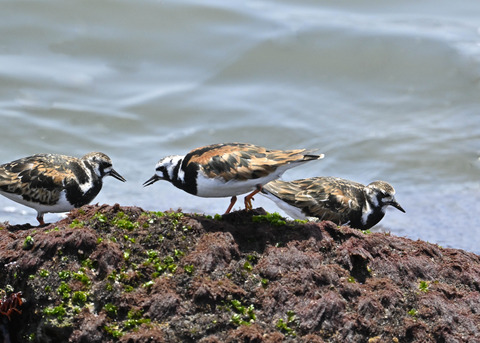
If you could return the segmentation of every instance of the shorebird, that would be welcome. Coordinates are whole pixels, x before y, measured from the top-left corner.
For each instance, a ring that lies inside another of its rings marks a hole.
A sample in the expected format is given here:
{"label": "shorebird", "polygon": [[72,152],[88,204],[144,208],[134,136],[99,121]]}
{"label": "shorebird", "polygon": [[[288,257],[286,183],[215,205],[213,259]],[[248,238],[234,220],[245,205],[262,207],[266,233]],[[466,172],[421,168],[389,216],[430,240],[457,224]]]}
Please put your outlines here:
{"label": "shorebird", "polygon": [[16,202],[37,210],[37,219],[40,225],[45,225],[43,217],[44,213],[66,212],[82,206],[91,202],[101,190],[103,177],[109,175],[123,182],[127,181],[112,168],[112,161],[108,156],[100,152],[91,152],[80,158],[54,154],[38,154],[13,161],[0,166],[0,194]]}
{"label": "shorebird", "polygon": [[264,184],[278,178],[287,170],[309,161],[316,160],[323,158],[323,154],[317,155],[311,154],[311,150],[302,149],[292,150],[270,150],[256,145],[241,143],[225,143],[205,146],[193,150],[184,156],[177,155],[164,157],[156,165],[156,173],[143,184],[147,187],[159,180],[167,180],[177,187],[191,194],[202,197],[231,197],[231,202],[225,213],[229,213],[235,204],[238,195],[250,192],[245,198],[245,206],[247,210],[252,209],[252,197],[259,192]]}
{"label": "shorebird", "polygon": [[384,217],[387,206],[392,206],[405,213],[405,211],[395,199],[395,190],[389,183],[382,181],[374,181],[366,186],[356,182],[334,177],[314,177],[289,182],[278,180],[273,181],[265,185],[262,190],[262,194],[272,200],[289,215],[295,219],[306,219],[313,217],[323,220],[329,220],[341,225],[347,224],[357,229],[366,230],[377,224]]}

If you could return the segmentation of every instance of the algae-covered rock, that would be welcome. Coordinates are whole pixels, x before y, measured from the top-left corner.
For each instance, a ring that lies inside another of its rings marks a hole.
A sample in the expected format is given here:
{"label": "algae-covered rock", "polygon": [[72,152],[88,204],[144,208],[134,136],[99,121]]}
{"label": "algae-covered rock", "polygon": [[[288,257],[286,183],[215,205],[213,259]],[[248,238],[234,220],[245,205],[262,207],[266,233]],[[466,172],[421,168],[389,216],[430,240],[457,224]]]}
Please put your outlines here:
{"label": "algae-covered rock", "polygon": [[[330,222],[308,223],[287,220],[259,209],[212,217],[175,211],[148,212],[136,207],[91,205],[75,210],[64,220],[41,227],[0,224],[0,285],[2,304],[0,315],[0,342],[151,342],[480,342],[480,257],[475,254],[382,233],[363,233],[345,226],[339,227]],[[23,303],[11,304],[6,300],[12,292],[22,292]]]}

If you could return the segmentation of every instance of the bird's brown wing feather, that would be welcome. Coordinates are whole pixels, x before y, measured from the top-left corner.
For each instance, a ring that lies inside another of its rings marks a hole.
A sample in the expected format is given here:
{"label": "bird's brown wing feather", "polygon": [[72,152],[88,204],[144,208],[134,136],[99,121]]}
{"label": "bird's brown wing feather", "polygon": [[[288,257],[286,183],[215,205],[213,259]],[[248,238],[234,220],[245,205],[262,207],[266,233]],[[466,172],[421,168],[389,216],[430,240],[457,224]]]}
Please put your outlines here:
{"label": "bird's brown wing feather", "polygon": [[0,190],[9,193],[21,195],[26,199],[42,203],[50,203],[57,200],[63,188],[64,181],[75,177],[73,173],[67,166],[69,162],[76,162],[74,158],[60,155],[44,154],[38,154],[7,163],[0,166]]}
{"label": "bird's brown wing feather", "polygon": [[348,214],[350,210],[358,210],[360,206],[357,200],[349,190],[349,185],[340,179],[328,177],[316,177],[318,178],[305,179],[288,182],[277,180],[271,182],[264,186],[266,190],[291,205],[301,208],[307,216],[317,217],[323,220],[330,220],[336,223],[341,224],[348,222]]}
{"label": "bird's brown wing feather", "polygon": [[222,178],[226,181],[233,180],[241,180],[254,179],[264,177],[272,173],[280,166],[289,163],[320,158],[315,155],[306,155],[308,151],[304,149],[290,150],[271,150],[250,144],[240,143],[230,143],[228,144],[218,144],[196,149],[189,153],[185,158],[187,165],[191,163],[197,163],[206,175],[213,178],[218,177]]}

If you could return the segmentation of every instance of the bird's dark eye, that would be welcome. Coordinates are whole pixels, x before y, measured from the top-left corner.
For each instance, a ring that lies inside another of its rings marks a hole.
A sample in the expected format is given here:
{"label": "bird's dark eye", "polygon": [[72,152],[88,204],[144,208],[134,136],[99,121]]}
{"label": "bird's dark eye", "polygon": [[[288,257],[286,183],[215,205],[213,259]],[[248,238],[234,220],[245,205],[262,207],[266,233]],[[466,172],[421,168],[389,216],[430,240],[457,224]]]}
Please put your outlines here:
{"label": "bird's dark eye", "polygon": [[158,166],[160,167],[156,168],[156,171],[163,172],[167,169],[163,166]]}

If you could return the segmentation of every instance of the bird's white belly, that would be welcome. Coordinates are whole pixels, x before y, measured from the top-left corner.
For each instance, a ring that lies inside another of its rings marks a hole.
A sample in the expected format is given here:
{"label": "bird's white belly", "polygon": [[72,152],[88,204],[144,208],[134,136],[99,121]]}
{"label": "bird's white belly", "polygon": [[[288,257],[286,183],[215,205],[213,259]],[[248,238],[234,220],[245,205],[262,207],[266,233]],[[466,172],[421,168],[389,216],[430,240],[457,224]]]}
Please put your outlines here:
{"label": "bird's white belly", "polygon": [[2,192],[0,190],[0,194],[8,198],[13,201],[34,209],[40,213],[51,213],[66,212],[71,210],[75,207],[68,202],[66,198],[65,191],[61,191],[59,201],[55,204],[51,205],[39,204],[41,203],[27,201],[20,195],[10,193]]}
{"label": "bird's white belly", "polygon": [[229,197],[246,193],[255,190],[259,184],[263,185],[279,177],[274,174],[269,175],[266,177],[254,179],[242,180],[231,180],[227,182],[220,178],[208,178],[199,173],[197,181],[197,196],[204,197]]}
{"label": "bird's white belly", "polygon": [[261,194],[266,197],[273,201],[276,205],[292,218],[294,219],[298,219],[303,220],[308,219],[306,215],[297,207],[291,205],[281,200],[275,196],[269,193],[265,193],[261,192],[260,194]]}

